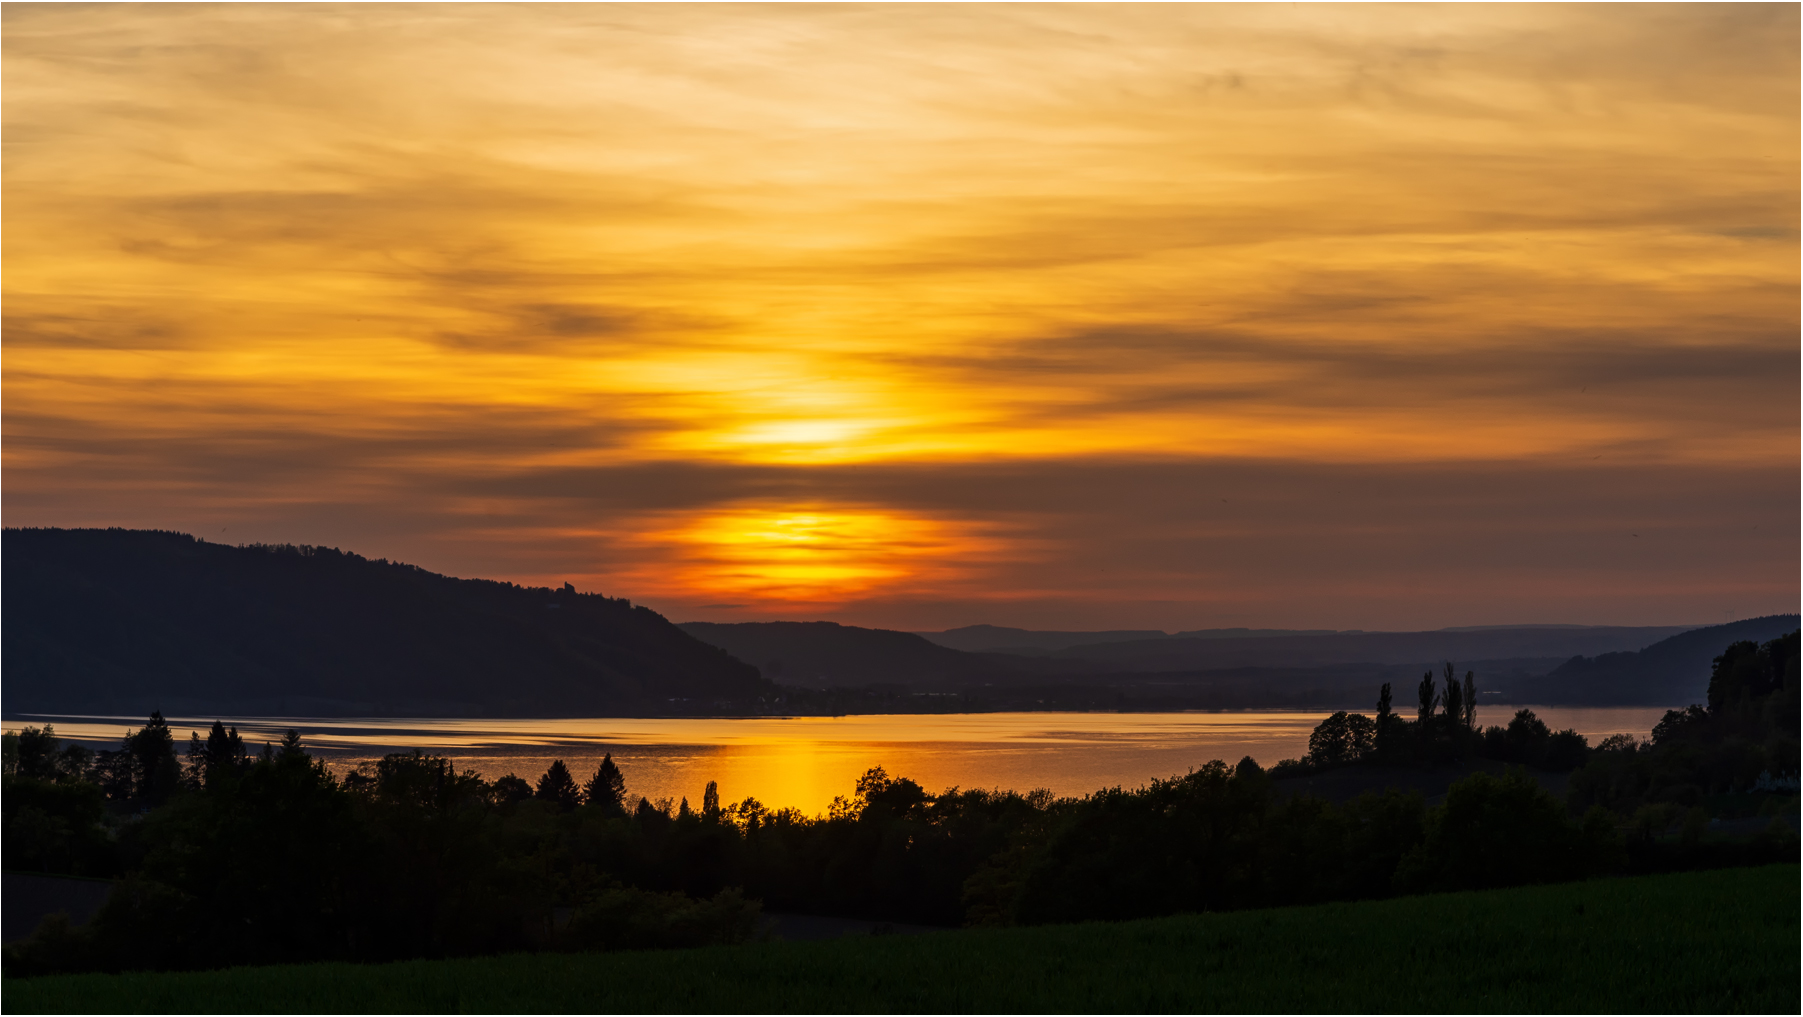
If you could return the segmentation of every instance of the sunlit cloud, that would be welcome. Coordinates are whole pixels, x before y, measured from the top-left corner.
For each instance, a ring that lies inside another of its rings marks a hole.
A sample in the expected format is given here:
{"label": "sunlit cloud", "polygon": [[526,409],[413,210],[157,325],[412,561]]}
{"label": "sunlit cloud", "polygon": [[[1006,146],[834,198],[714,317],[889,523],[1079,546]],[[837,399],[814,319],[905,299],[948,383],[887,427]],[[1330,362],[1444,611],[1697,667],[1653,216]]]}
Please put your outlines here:
{"label": "sunlit cloud", "polygon": [[633,542],[661,550],[656,567],[634,577],[635,585],[655,595],[689,601],[746,599],[776,610],[792,610],[798,605],[838,606],[846,602],[905,593],[920,596],[973,577],[1010,548],[997,534],[962,523],[909,512],[817,504],[776,507],[744,507],[677,516],[664,528],[653,524],[637,530]]}

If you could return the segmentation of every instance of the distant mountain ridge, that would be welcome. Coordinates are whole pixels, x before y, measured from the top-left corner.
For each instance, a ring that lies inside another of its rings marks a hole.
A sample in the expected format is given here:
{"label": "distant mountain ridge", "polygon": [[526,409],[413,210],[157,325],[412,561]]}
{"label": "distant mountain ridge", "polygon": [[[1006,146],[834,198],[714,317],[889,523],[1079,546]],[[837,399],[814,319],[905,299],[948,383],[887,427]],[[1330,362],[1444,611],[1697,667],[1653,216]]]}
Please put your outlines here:
{"label": "distant mountain ridge", "polygon": [[[1347,637],[1341,644],[1309,643],[1312,651],[1326,646],[1365,647],[1364,655],[1345,658],[1390,663],[1400,662],[1391,646],[1401,640],[1412,646],[1439,646],[1460,650],[1474,648],[1483,656],[1503,655],[1564,656],[1552,647],[1586,646],[1639,647],[1696,626],[1611,627],[1562,624],[1526,624],[1452,627],[1418,632],[1387,632],[1362,630],[1217,628],[1169,633],[1159,630],[1113,630],[1085,631],[1029,630],[978,624],[939,632],[914,633],[936,644],[965,651],[1076,658],[1120,663],[1137,658],[1166,658],[1157,669],[1178,669],[1196,664],[1190,653],[1236,661],[1253,653],[1291,655],[1290,643],[1258,643],[1256,651],[1233,647],[1191,647],[1197,641],[1315,639],[1319,637]],[[1319,663],[1320,653],[1310,653],[1307,660],[1292,663]],[[1421,649],[1407,649],[1403,656],[1420,657]],[[1220,666],[1256,666],[1248,661]]]}
{"label": "distant mountain ridge", "polygon": [[1558,658],[1640,649],[1687,630],[1683,627],[1520,628],[1411,632],[1348,632],[1251,635],[1234,638],[1201,638],[1188,636],[1076,646],[1050,654],[1053,658],[1098,669],[1141,672],[1256,667],[1314,667],[1345,663],[1414,664],[1483,659]]}
{"label": "distant mountain ridge", "polygon": [[[1081,704],[1079,708],[1149,708],[1368,707],[1382,681],[1414,686],[1422,671],[1448,661],[1476,671],[1487,702],[1602,702],[1618,690],[1635,704],[1664,693],[1604,684],[1552,690],[1543,679],[1573,658],[1654,649],[1690,631],[1678,627],[1484,626],[1410,633],[1267,630],[1217,630],[1202,636],[1156,633],[1156,637],[1106,641],[1115,636],[1143,637],[1148,630],[1054,633],[975,625],[945,633],[910,633],[821,622],[689,623],[683,629],[761,668],[766,677],[789,687],[911,690],[915,694],[978,694],[1013,705]],[[941,637],[983,647],[1022,641],[1023,636],[1044,637],[1021,653],[959,651],[934,641]],[[1729,642],[1772,626],[1759,621],[1694,638],[1699,645],[1720,640],[1710,658]],[[1686,656],[1683,681],[1658,687],[1673,695],[1684,682],[1707,681],[1708,656],[1700,666]],[[1073,638],[1089,642],[1055,648]]]}
{"label": "distant mountain ridge", "polygon": [[981,624],[937,632],[920,632],[914,633],[939,645],[968,652],[993,652],[1019,654],[1053,652],[1096,644],[1176,638],[1242,638],[1277,635],[1308,635],[1331,634],[1336,630],[1297,630],[1230,628],[1167,633],[1162,630],[1111,630],[1089,631],[1029,630]]}
{"label": "distant mountain ridge", "polygon": [[146,715],[150,710],[219,715],[583,716],[711,711],[773,692],[753,667],[691,637],[648,608],[597,595],[443,576],[412,566],[319,547],[233,547],[167,531],[6,529],[2,533],[4,635],[0,653],[6,712]]}

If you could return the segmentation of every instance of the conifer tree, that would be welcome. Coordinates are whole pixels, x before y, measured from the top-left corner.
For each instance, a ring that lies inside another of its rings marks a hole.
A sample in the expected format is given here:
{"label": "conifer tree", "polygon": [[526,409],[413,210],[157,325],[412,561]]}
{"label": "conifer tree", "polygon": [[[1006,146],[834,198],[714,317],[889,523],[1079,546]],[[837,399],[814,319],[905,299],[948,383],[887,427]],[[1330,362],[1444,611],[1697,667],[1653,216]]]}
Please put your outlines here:
{"label": "conifer tree", "polygon": [[580,794],[577,786],[564,763],[560,760],[555,760],[538,782],[534,797],[557,804],[564,809],[576,808],[580,801]]}
{"label": "conifer tree", "polygon": [[609,752],[604,758],[593,777],[583,788],[582,795],[585,803],[592,806],[598,806],[608,815],[623,815],[626,787],[622,772],[613,762]]}

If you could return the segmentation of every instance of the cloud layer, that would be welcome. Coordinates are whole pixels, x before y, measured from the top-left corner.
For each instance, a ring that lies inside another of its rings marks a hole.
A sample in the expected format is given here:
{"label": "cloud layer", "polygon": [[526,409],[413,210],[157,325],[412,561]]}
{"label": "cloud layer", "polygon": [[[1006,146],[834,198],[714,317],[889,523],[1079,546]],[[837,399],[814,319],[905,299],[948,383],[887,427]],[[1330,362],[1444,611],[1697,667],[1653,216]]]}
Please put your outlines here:
{"label": "cloud layer", "polygon": [[1794,7],[1094,7],[153,5],[7,8],[5,17],[4,453],[8,524],[163,524],[217,538],[340,542],[462,574],[587,584],[692,617],[829,616],[882,624],[1278,624],[1386,627],[1521,620],[1684,622],[1796,606],[1798,423],[1798,15]]}

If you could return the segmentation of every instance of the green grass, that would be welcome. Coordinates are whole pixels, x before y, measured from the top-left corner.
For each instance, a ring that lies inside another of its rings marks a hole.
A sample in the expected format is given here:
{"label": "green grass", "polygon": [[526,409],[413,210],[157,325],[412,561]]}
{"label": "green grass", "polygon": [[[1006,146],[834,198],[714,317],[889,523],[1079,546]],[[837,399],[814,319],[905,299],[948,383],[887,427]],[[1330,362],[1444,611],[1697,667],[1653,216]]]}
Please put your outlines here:
{"label": "green grass", "polygon": [[375,965],[315,964],[184,973],[65,976],[3,981],[5,1012],[735,1012],[1026,1011],[1799,1012],[1799,869],[1785,865],[1495,891],[1127,922],[600,955],[543,954]]}

